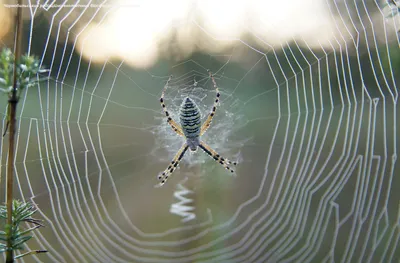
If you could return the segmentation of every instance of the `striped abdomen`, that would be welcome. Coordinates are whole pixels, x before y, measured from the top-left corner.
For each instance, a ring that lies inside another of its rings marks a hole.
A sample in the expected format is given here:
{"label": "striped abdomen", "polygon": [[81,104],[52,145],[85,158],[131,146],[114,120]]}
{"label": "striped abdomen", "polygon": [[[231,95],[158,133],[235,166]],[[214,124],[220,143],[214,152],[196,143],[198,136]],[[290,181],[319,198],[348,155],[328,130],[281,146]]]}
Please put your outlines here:
{"label": "striped abdomen", "polygon": [[193,100],[188,97],[183,101],[183,102],[180,109],[180,121],[183,132],[187,139],[194,139],[198,138],[200,134],[201,124],[201,118],[200,111],[198,107]]}

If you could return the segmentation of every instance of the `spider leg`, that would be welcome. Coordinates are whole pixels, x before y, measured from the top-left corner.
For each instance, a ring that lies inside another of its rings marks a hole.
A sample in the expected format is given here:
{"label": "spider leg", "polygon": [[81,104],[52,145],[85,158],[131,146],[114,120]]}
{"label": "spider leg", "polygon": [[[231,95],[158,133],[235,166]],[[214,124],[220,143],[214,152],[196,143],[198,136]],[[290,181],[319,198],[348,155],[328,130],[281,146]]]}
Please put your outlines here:
{"label": "spider leg", "polygon": [[211,123],[212,120],[215,114],[217,106],[219,101],[220,95],[220,93],[215,80],[212,73],[208,70],[210,76],[213,83],[213,85],[216,91],[216,98],[211,112],[203,124],[201,128],[200,135],[203,135],[208,128],[210,127]]}
{"label": "spider leg", "polygon": [[158,180],[160,180],[160,183],[156,186],[160,187],[165,184],[165,183],[171,174],[174,172],[178,165],[180,161],[183,157],[189,146],[185,143],[179,150],[175,156],[174,157],[170,164],[162,173],[158,175]]}
{"label": "spider leg", "polygon": [[222,157],[214,150],[208,145],[202,141],[201,140],[199,147],[209,155],[216,161],[221,164],[224,168],[228,170],[232,173],[234,173],[234,170],[229,167],[228,164],[238,165],[237,164],[236,162],[229,161],[229,160]]}
{"label": "spider leg", "polygon": [[161,105],[164,112],[167,118],[167,121],[168,123],[177,134],[181,136],[184,136],[182,129],[179,124],[178,124],[171,118],[169,113],[167,109],[165,104],[164,99],[165,92],[171,79],[172,79],[172,76],[170,76],[165,86],[164,87],[160,100]]}

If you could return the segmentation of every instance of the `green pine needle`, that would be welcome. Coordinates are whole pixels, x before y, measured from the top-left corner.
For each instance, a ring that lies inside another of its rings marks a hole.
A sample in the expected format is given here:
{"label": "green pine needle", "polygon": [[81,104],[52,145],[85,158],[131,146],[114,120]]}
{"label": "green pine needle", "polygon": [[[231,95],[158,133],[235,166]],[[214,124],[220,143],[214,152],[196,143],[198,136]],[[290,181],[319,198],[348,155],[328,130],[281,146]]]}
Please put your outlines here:
{"label": "green pine needle", "polygon": [[[40,220],[30,217],[37,211],[31,203],[27,202],[22,202],[17,200],[13,200],[13,211],[12,216],[13,222],[12,226],[5,224],[5,231],[0,231],[0,241],[5,243],[11,235],[12,245],[11,250],[24,250],[24,244],[32,238],[31,232],[43,226]],[[32,251],[16,256],[15,259],[28,255],[47,252],[48,251],[42,250],[38,250],[36,251]],[[0,207],[0,218],[5,219],[7,218],[7,209],[4,205]],[[21,227],[21,223],[29,223],[34,225],[33,227],[22,229]],[[6,244],[0,243],[0,253],[7,251]]]}

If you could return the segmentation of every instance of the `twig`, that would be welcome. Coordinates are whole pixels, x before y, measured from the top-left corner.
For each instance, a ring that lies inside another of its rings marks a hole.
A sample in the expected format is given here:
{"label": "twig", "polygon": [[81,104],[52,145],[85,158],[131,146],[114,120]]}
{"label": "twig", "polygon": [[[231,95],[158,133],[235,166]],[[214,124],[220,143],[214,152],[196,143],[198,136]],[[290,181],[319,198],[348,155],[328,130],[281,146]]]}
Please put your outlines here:
{"label": "twig", "polygon": [[[17,93],[17,64],[21,54],[21,44],[22,22],[22,0],[18,0],[17,14],[15,20],[16,26],[15,37],[15,41],[13,77],[13,89],[8,101],[9,105],[10,112],[9,127],[9,149],[8,154],[7,177],[6,189],[7,193],[6,199],[7,205],[7,224],[10,226],[7,231],[11,231],[13,223],[13,185],[14,163],[14,155],[15,123],[16,107],[18,102]],[[12,245],[13,247],[13,242],[11,232],[7,240],[6,263],[13,263],[14,259]]]}

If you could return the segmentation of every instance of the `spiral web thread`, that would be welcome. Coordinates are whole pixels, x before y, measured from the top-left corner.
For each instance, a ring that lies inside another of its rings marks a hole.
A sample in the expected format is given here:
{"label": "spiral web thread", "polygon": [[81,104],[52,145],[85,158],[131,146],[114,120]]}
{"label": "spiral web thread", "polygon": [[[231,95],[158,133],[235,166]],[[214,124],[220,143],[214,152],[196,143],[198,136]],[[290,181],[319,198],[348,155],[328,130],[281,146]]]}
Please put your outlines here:
{"label": "spiral web thread", "polygon": [[[177,82],[169,94],[171,111],[175,114],[186,91],[198,98],[203,115],[212,100],[212,87],[207,85],[206,68],[214,70],[223,95],[220,112],[208,134],[211,144],[224,154],[240,153],[242,161],[235,177],[226,176],[212,161],[206,162],[206,157],[190,156],[184,162],[197,166],[212,167],[212,173],[207,172],[204,181],[222,178],[229,186],[217,188],[220,199],[204,198],[204,215],[196,214],[196,219],[183,223],[168,212],[177,179],[160,190],[154,190],[157,172],[162,171],[182,140],[167,131],[158,100],[169,73],[149,70],[145,73],[129,74],[124,62],[107,61],[99,67],[74,55],[76,44],[85,28],[75,29],[75,23],[86,21],[86,27],[94,19],[100,24],[114,9],[102,13],[100,7],[91,9],[92,13],[61,7],[47,8],[50,24],[40,57],[42,61],[48,61],[52,79],[26,92],[19,104],[16,167],[17,197],[37,204],[39,217],[45,220],[46,228],[36,232],[30,248],[46,248],[49,253],[24,259],[20,262],[395,262],[399,260],[400,216],[397,152],[398,73],[396,77],[391,37],[399,31],[397,16],[388,17],[386,3],[374,2],[367,7],[366,2],[343,1],[345,9],[339,9],[338,2],[325,2],[332,16],[338,15],[346,27],[337,26],[339,34],[329,47],[311,48],[306,41],[296,39],[284,45],[270,46],[267,53],[248,40],[239,39],[235,48],[219,66],[195,59],[187,60],[172,67]],[[35,31],[40,9],[31,9],[28,53],[40,32]],[[239,49],[259,58],[248,68],[237,68],[234,61],[239,58]],[[5,138],[1,138],[1,176],[5,174],[7,156]],[[204,29],[196,20],[190,21],[217,43],[220,37]],[[260,75],[270,80],[257,89],[254,82]],[[223,131],[227,131],[226,137],[237,144],[215,137]],[[257,33],[249,32],[253,37],[268,46]],[[199,89],[189,86],[199,81]],[[3,130],[6,120],[3,106]]]}

